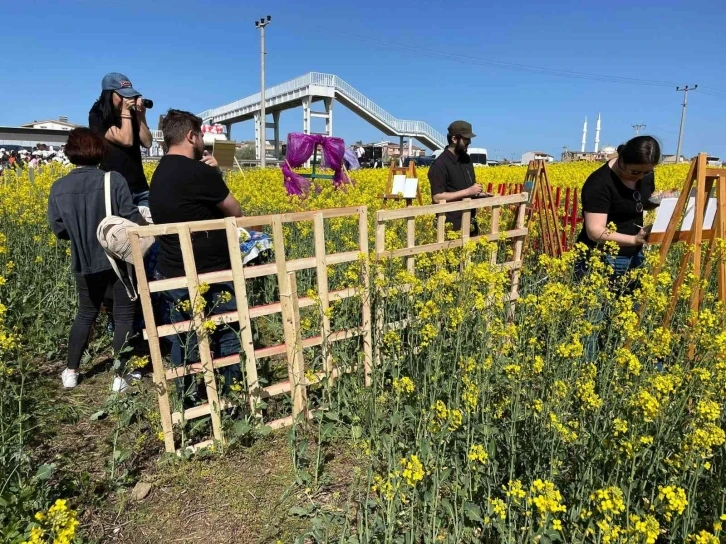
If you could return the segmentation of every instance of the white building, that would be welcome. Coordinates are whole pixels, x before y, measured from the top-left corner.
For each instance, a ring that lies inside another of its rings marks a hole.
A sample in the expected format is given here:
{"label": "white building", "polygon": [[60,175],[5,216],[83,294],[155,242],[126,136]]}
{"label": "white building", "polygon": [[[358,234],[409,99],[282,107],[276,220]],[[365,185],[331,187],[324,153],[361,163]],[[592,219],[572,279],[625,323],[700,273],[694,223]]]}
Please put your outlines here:
{"label": "white building", "polygon": [[521,164],[525,165],[534,160],[544,160],[547,162],[554,162],[554,157],[544,152],[534,151],[529,151],[522,154],[521,159]]}
{"label": "white building", "polygon": [[21,125],[21,128],[27,128],[49,130],[62,130],[69,131],[79,126],[68,122],[68,118],[64,116],[60,116],[57,120],[52,120],[34,121],[31,123]]}

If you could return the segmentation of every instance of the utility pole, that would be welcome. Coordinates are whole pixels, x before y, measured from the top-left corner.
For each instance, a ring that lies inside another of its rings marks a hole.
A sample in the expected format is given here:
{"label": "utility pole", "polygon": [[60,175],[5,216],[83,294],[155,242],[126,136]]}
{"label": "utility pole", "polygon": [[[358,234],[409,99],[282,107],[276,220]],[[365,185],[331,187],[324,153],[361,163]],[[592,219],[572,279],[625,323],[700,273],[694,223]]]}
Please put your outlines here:
{"label": "utility pole", "polygon": [[679,163],[681,154],[681,146],[684,127],[686,112],[688,91],[697,89],[698,85],[697,84],[690,88],[687,84],[685,87],[676,87],[677,92],[684,92],[684,100],[682,106],[682,113],[676,154],[675,161],[676,164]]}
{"label": "utility pole", "polygon": [[636,124],[631,126],[635,129],[635,134],[637,137],[640,133],[640,130],[644,129],[647,126],[644,124]]}
{"label": "utility pole", "polygon": [[261,45],[261,95],[259,136],[261,140],[260,145],[260,168],[266,168],[266,130],[267,126],[266,122],[265,99],[265,57],[266,53],[265,46],[265,28],[271,21],[271,16],[267,14],[266,19],[262,17],[259,21],[255,21],[255,26],[260,29]]}

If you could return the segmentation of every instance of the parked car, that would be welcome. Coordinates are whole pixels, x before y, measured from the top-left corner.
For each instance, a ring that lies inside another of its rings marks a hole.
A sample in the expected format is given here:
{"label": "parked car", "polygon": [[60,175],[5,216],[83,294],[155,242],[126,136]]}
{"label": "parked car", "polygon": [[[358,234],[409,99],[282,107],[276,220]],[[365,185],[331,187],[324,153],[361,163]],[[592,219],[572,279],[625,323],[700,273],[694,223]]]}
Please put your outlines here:
{"label": "parked car", "polygon": [[403,162],[403,167],[408,167],[412,159],[416,166],[427,167],[431,166],[435,160],[435,158],[430,156],[424,156],[422,157],[406,157]]}

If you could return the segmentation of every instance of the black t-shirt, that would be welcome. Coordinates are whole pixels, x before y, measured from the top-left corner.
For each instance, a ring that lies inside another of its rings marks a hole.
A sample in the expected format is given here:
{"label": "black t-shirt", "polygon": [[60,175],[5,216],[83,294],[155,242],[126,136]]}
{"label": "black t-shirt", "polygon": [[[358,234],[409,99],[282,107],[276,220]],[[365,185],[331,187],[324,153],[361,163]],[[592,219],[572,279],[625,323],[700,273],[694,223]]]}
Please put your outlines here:
{"label": "black t-shirt", "polygon": [[[225,199],[230,192],[218,170],[201,162],[179,155],[165,155],[160,161],[153,175],[149,197],[151,214],[155,224],[195,221],[224,218],[223,212],[216,206]],[[226,236],[226,230],[191,233],[196,266],[199,273],[223,270],[231,268]],[[159,260],[157,266],[158,272],[167,277],[184,276],[183,262],[178,235],[167,235],[158,237],[160,244]]]}
{"label": "black t-shirt", "polygon": [[[139,123],[134,112],[132,112],[133,144],[129,147],[124,147],[107,140],[108,150],[100,166],[104,171],[115,171],[119,173],[127,180],[131,193],[137,193],[150,190],[143,168],[141,150],[140,130]],[[105,137],[107,130],[113,125],[121,127],[121,119],[104,121],[98,107],[94,105],[89,114],[89,128],[95,132]]]}
{"label": "black t-shirt", "polygon": [[[642,225],[644,216],[642,211],[637,211],[636,191],[640,193],[640,199],[644,210],[652,210],[657,206],[649,201],[655,189],[655,180],[654,173],[648,174],[637,183],[635,191],[625,185],[606,163],[590,175],[582,188],[581,195],[583,213],[607,213],[607,224],[614,223],[618,233],[629,235],[636,235],[641,229],[635,225]],[[603,245],[589,239],[584,224],[577,240],[592,248]],[[638,246],[620,247],[618,255],[625,256],[635,256],[642,248]]]}
{"label": "black t-shirt", "polygon": [[[473,186],[476,182],[475,172],[469,154],[456,155],[447,148],[437,158],[429,170],[428,176],[430,183],[432,196],[446,192],[456,192]],[[461,230],[463,211],[446,213],[447,222],[451,223],[454,230]],[[476,210],[472,210],[472,220],[476,214]],[[472,221],[472,226],[476,223]]]}

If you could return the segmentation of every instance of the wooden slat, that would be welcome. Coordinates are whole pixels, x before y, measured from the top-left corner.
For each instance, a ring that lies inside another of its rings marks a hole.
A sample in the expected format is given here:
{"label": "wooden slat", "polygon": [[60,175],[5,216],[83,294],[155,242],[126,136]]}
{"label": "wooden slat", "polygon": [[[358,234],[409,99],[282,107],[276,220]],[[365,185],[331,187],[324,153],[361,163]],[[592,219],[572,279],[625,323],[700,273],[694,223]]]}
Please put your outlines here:
{"label": "wooden slat", "polygon": [[[215,408],[211,410],[211,416],[214,439],[224,442],[220,413],[216,379],[210,349],[209,339],[207,334],[200,332],[197,339],[201,362],[204,369],[204,378],[208,401]],[[199,286],[190,230],[188,226],[179,228],[179,239],[192,310],[193,312],[195,303],[202,296],[199,292]],[[202,331],[203,316],[194,311],[193,322],[197,331]]]}
{"label": "wooden slat", "polygon": [[[501,208],[499,207],[492,208],[491,228],[490,232],[492,236],[496,235],[497,239],[491,241],[498,241],[500,238],[499,230],[500,222],[500,218]],[[490,260],[490,264],[496,264],[498,255],[497,246],[492,250]]]}
{"label": "wooden slat", "polygon": [[[470,208],[468,208],[462,213],[461,233],[462,241],[465,245],[467,243],[470,237],[471,233],[471,217],[472,213]],[[473,200],[470,198],[465,198],[460,202],[464,202],[468,204]]]}
{"label": "wooden slat", "polygon": [[148,341],[153,371],[153,381],[157,396],[166,452],[170,453],[175,451],[170,401],[168,395],[168,386],[166,382],[163,359],[161,352],[159,338],[156,332],[156,326],[153,307],[151,301],[142,252],[140,248],[139,237],[137,233],[129,232],[129,240],[134,262],[137,281],[137,287],[139,295],[144,319],[150,330]]}
{"label": "wooden slat", "polygon": [[[407,238],[406,247],[411,248],[415,247],[415,218],[410,218],[406,220],[407,226]],[[415,272],[415,258],[412,254],[406,258],[407,271],[412,274],[416,273]]]}
{"label": "wooden slat", "polygon": [[[314,220],[314,241],[315,257],[317,264],[317,282],[318,296],[320,300],[321,322],[321,331],[323,338],[327,338],[331,330],[331,323],[328,314],[330,305],[329,298],[329,281],[327,269],[328,263],[326,253],[324,222],[322,214],[316,214]],[[324,368],[328,373],[332,370],[333,364],[332,357],[326,341],[322,343],[323,349]]]}
{"label": "wooden slat", "polygon": [[[666,233],[661,232],[651,234],[648,238],[648,244],[659,244],[663,243]],[[672,242],[686,242],[689,240],[691,232],[689,231],[678,231],[673,237]],[[716,235],[714,229],[704,229],[702,232],[702,240],[705,241],[712,240]]]}
{"label": "wooden slat", "polygon": [[[201,362],[196,362],[192,363],[188,363],[183,366],[170,368],[165,371],[165,376],[167,380],[170,380],[200,373],[204,371],[204,368]],[[219,358],[213,360],[213,364],[215,369],[240,363],[240,358],[239,353]]]}
{"label": "wooden slat", "polygon": [[[719,238],[726,239],[726,177],[722,177],[717,183],[716,189],[717,207],[717,222],[715,226]],[[716,259],[719,301],[726,302],[726,255],[720,255],[716,254]],[[711,242],[715,246],[716,242]]]}
{"label": "wooden slat", "polygon": [[716,168],[710,167],[712,168],[706,168],[706,177],[715,178],[720,178],[726,182],[726,169],[720,168]]}
{"label": "wooden slat", "polygon": [[698,303],[700,299],[700,284],[702,260],[701,257],[701,251],[703,223],[708,196],[706,189],[706,179],[707,157],[705,153],[700,153],[697,159],[697,191],[695,201],[695,208],[694,219],[692,228],[693,236],[693,264],[692,273],[699,280],[693,288],[691,296],[691,312],[698,313]]}
{"label": "wooden slat", "polygon": [[[521,263],[523,248],[523,237],[521,236],[517,238],[514,244],[513,262],[520,263],[520,266],[512,269],[512,284],[510,292],[510,300],[515,300],[518,296],[518,292]],[[516,224],[517,230],[528,230],[524,226],[526,218],[526,203],[522,203],[519,207]],[[509,314],[513,317],[513,311]]]}
{"label": "wooden slat", "polygon": [[[407,257],[411,255],[418,255],[418,254],[462,247],[463,243],[463,239],[457,239],[448,241],[431,243],[411,248],[403,248],[390,251],[385,251],[377,257],[389,257],[393,258],[402,257]],[[514,238],[524,236],[527,232],[527,228],[521,228],[494,234],[485,234],[470,238],[470,241],[477,241],[481,239],[485,239],[491,241],[498,240],[503,237],[508,238]]]}
{"label": "wooden slat", "polygon": [[[149,282],[149,289],[151,293],[166,291],[174,289],[187,289],[187,281],[186,277],[175,277]],[[200,283],[205,283],[209,284],[232,281],[232,274],[231,270],[213,272],[200,274],[198,276]]]}
{"label": "wooden slat", "polygon": [[527,197],[526,193],[520,193],[520,194],[478,199],[467,202],[452,202],[390,210],[381,210],[377,211],[376,216],[377,222],[427,215],[435,215],[441,213],[456,211],[463,211],[467,209],[477,209],[512,204],[516,204],[524,201]]}
{"label": "wooden slat", "polygon": [[373,360],[372,325],[372,318],[370,294],[370,275],[368,225],[368,220],[367,207],[360,207],[359,218],[359,250],[365,260],[362,264],[363,265],[361,283],[362,322],[361,326],[364,337],[363,341],[364,359],[364,381],[366,386],[371,386],[371,376]]}
{"label": "wooden slat", "polygon": [[288,359],[288,372],[291,389],[292,414],[294,419],[306,411],[307,397],[302,343],[296,278],[294,272],[288,272],[287,281],[280,291],[282,307],[283,323],[285,334]]}
{"label": "wooden slat", "polygon": [[[182,321],[172,324],[161,325],[157,327],[157,336],[162,337],[171,336],[175,334],[188,332],[193,329],[193,325],[192,321]],[[265,305],[256,306],[249,308],[249,312],[250,318],[257,318],[281,312],[281,304],[278,302]],[[214,314],[208,318],[218,325],[233,323],[238,321],[238,315],[237,311]],[[354,297],[358,295],[355,288],[348,288],[329,292],[329,299],[331,302]],[[299,306],[303,308],[315,305],[315,301],[309,297],[304,297],[299,299]],[[145,328],[143,334],[144,338],[148,340],[148,334]]]}
{"label": "wooden slat", "polygon": [[249,311],[248,300],[242,255],[239,242],[239,232],[233,217],[225,218],[228,247],[232,271],[239,326],[241,348],[245,355],[245,370],[250,407],[253,414],[259,415],[259,393],[260,385],[258,379],[256,357],[251,329],[252,325]]}
{"label": "wooden slat", "polygon": [[[309,211],[289,213],[278,215],[270,215],[243,217],[235,218],[235,222],[238,227],[247,228],[262,225],[272,225],[275,218],[284,223],[312,220],[314,213],[322,213],[325,219],[357,215],[359,207],[345,207],[343,208],[333,208],[316,211]],[[142,226],[128,229],[128,232],[136,232],[141,237],[171,235],[187,229],[191,232],[222,230],[226,228],[224,219],[209,220]]]}

